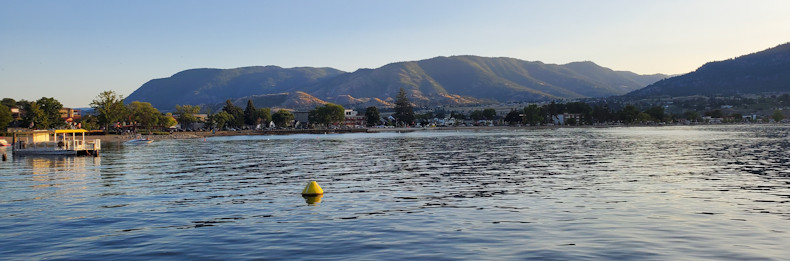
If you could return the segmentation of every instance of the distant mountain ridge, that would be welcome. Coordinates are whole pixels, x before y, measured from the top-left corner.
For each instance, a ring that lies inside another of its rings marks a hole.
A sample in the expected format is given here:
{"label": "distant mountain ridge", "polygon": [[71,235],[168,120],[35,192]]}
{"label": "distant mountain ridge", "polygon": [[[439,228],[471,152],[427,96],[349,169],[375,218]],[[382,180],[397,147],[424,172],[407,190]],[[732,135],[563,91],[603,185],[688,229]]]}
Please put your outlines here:
{"label": "distant mountain ridge", "polygon": [[400,88],[406,89],[413,103],[420,105],[468,104],[595,97],[619,95],[641,88],[667,76],[662,74],[650,75],[639,75],[631,72],[615,71],[590,62],[578,62],[561,65],[525,61],[507,57],[493,58],[466,55],[464,56],[438,57],[423,60],[392,63],[376,69],[361,69],[350,73],[331,68],[256,66],[231,69],[195,69],[183,71],[167,78],[152,80],[144,84],[130,95],[125,101],[145,101],[164,111],[172,110],[176,104],[216,104],[227,100],[248,99],[259,99],[262,103],[255,102],[256,106],[292,108],[308,107],[327,102],[337,103],[346,106],[392,106],[393,99]]}
{"label": "distant mountain ridge", "polygon": [[255,66],[230,69],[192,69],[179,72],[168,78],[149,80],[125,99],[127,103],[134,101],[150,102],[154,107],[167,111],[173,110],[176,105],[187,105],[216,104],[224,102],[225,100],[256,95],[273,94],[288,92],[301,86],[312,84],[319,81],[336,76],[345,72],[331,68],[316,68],[310,67],[284,68],[276,66]]}
{"label": "distant mountain ridge", "polygon": [[707,96],[716,95],[729,96],[745,94],[784,93],[790,92],[790,42],[762,51],[727,60],[706,63],[694,72],[662,80],[652,84],[642,89],[628,93],[625,97],[636,98],[663,96],[684,96],[703,95]]}

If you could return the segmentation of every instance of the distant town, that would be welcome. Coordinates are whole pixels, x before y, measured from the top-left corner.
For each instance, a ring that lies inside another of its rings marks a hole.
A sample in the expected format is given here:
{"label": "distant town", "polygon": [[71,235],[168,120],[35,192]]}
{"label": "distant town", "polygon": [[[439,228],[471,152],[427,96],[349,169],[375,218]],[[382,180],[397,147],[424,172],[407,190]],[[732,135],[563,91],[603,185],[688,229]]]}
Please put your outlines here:
{"label": "distant town", "polygon": [[0,124],[6,132],[33,130],[80,128],[103,134],[139,133],[167,135],[174,132],[264,130],[356,129],[377,128],[418,128],[488,126],[595,126],[711,124],[736,123],[784,123],[788,121],[784,112],[790,108],[790,94],[722,97],[710,97],[700,96],[627,100],[618,97],[567,101],[548,101],[532,103],[512,103],[493,105],[461,106],[440,106],[428,108],[415,108],[404,90],[396,98],[394,107],[345,108],[340,105],[328,103],[309,111],[298,111],[285,108],[256,108],[251,99],[243,109],[227,100],[220,111],[212,112],[195,105],[177,105],[174,112],[163,113],[149,103],[137,101],[127,102],[119,95],[112,91],[105,91],[96,96],[89,109],[83,110],[63,107],[55,98],[43,97],[37,101],[16,100],[5,97],[0,103]]}

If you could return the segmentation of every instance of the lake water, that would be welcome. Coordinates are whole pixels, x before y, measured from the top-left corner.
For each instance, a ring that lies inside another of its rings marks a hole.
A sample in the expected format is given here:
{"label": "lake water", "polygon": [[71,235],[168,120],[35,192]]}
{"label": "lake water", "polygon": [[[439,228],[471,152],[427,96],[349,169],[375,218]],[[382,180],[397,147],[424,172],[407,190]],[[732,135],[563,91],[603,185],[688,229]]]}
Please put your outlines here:
{"label": "lake water", "polygon": [[[649,127],[589,129],[463,131],[362,134],[223,137],[203,139],[158,141],[148,145],[128,146],[104,143],[101,157],[13,157],[0,164],[0,258],[7,260],[60,259],[80,260],[159,259],[243,260],[248,259],[478,260],[503,259],[579,260],[592,259],[682,260],[687,259],[778,260],[790,257],[790,126]],[[310,180],[316,180],[326,192],[319,202],[310,204],[299,193]]]}

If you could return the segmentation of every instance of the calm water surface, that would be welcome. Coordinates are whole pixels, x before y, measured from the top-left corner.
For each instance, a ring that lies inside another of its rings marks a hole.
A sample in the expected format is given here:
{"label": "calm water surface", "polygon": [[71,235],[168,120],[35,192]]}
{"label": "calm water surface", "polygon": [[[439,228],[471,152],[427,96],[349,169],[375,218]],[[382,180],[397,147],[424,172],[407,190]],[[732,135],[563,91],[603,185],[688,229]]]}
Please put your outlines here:
{"label": "calm water surface", "polygon": [[[790,254],[790,126],[723,126],[719,127],[686,127],[430,132],[330,135],[252,136],[162,141],[140,146],[108,144],[100,157],[55,158],[49,157],[14,157],[0,164],[0,258],[7,260],[53,259],[88,260],[125,259],[207,259],[228,260],[251,259],[431,259],[540,259],[544,260],[627,259],[693,260],[704,259],[786,259]],[[318,203],[309,204],[298,194],[309,180],[317,180],[326,193]]]}

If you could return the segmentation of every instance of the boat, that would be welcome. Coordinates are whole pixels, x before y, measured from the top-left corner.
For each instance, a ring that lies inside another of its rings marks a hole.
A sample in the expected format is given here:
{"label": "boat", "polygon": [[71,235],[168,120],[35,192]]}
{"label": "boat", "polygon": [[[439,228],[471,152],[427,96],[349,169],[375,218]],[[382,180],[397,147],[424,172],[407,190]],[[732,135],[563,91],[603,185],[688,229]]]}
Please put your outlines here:
{"label": "boat", "polygon": [[148,144],[153,142],[153,140],[147,137],[144,138],[140,136],[139,136],[135,139],[129,140],[124,143],[129,144],[131,145],[134,144]]}
{"label": "boat", "polygon": [[86,140],[85,133],[89,131],[82,129],[60,129],[58,130],[44,130],[21,132],[14,132],[12,143],[12,153],[15,155],[72,155],[76,156],[89,155],[97,156],[101,148],[101,139]]}
{"label": "boat", "polygon": [[0,147],[4,147],[11,146],[11,144],[10,144],[4,139],[0,139]]}

